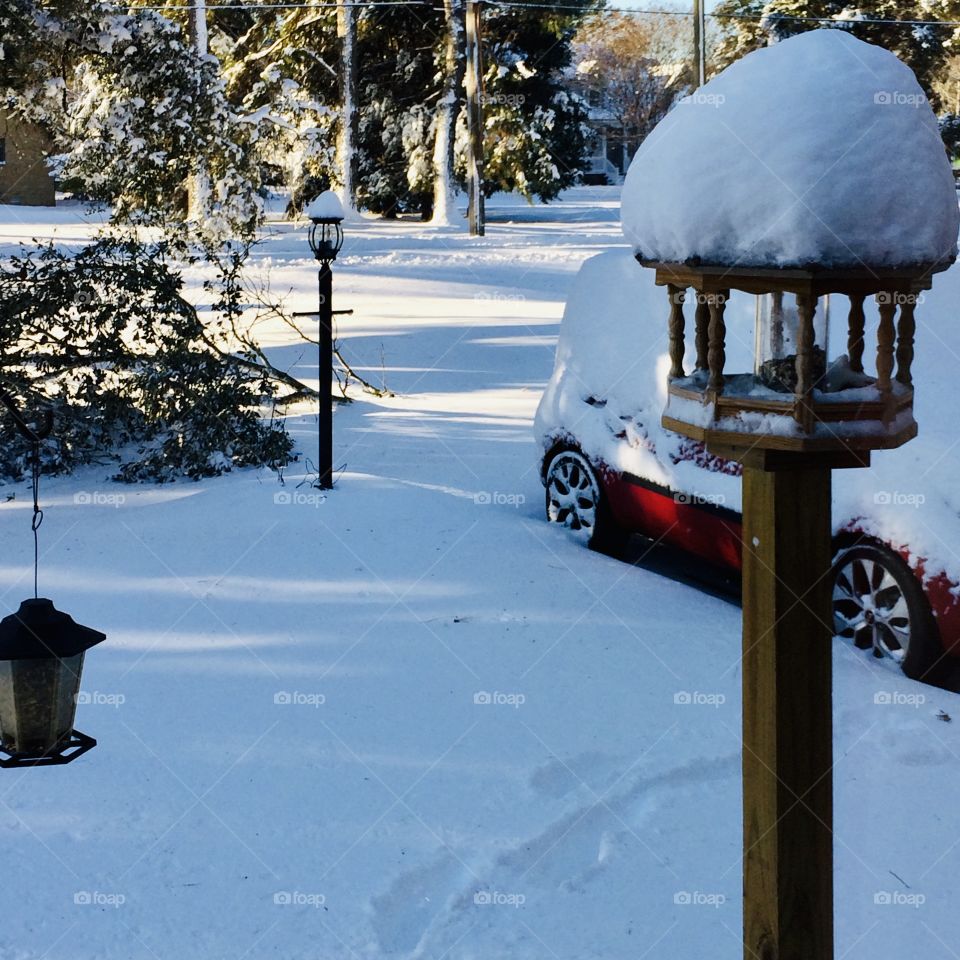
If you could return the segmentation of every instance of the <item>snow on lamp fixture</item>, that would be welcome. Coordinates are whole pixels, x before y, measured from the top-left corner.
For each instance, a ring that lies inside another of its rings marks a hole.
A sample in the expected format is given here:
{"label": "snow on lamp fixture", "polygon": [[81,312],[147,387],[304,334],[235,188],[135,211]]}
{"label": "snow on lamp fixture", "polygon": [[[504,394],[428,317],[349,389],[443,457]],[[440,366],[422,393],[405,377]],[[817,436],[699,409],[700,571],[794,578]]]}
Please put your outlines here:
{"label": "snow on lamp fixture", "polygon": [[326,264],[335,260],[342,246],[343,240],[342,222],[344,218],[344,211],[340,200],[333,191],[328,190],[318,196],[305,211],[311,222],[309,233],[309,243],[316,259]]}
{"label": "snow on lamp fixture", "polygon": [[[51,601],[37,596],[37,552],[35,548],[34,581],[34,598],[23,600],[18,611],[0,620],[0,767],[40,766],[68,763],[96,745],[96,740],[73,729],[85,651],[106,639],[104,633],[78,624],[67,614],[57,610]],[[34,511],[32,526],[35,542],[43,514],[38,505],[39,445],[50,433],[53,419],[48,412],[39,428],[30,426],[20,414],[15,401],[0,388],[0,401],[10,411],[19,432],[32,443]]]}

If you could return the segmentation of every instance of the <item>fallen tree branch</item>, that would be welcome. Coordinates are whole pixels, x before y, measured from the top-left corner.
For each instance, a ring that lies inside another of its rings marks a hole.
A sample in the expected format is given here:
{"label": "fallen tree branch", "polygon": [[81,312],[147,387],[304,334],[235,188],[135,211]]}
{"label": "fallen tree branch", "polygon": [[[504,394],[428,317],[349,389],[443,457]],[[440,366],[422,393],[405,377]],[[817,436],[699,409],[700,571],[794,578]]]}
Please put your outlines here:
{"label": "fallen tree branch", "polygon": [[[319,348],[319,340],[307,334],[285,309],[283,303],[269,297],[269,286],[247,284],[247,290],[261,307],[254,324],[265,318],[277,318],[303,341]],[[341,366],[344,376],[341,380],[340,371],[334,370],[344,401],[350,401],[347,391],[351,379],[360,385],[363,391],[379,398],[395,396],[393,392],[376,386],[357,373],[343,355],[339,340],[335,336],[333,348],[334,357]],[[296,389],[294,393],[280,399],[278,403],[288,403],[307,397],[317,398],[319,393],[286,373],[284,377],[277,378]],[[234,333],[243,345],[254,353],[265,368],[271,371],[278,371],[267,358],[262,350],[248,334],[237,330],[234,323]]]}

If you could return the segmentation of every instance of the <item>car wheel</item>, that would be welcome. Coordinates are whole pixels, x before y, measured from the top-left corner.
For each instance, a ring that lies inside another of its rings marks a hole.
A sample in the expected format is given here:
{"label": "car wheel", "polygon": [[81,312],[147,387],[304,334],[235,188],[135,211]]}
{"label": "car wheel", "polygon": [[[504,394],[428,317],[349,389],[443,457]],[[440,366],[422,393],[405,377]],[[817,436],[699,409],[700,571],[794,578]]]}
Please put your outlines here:
{"label": "car wheel", "polygon": [[616,554],[623,550],[630,535],[617,525],[613,518],[597,473],[583,455],[573,450],[564,450],[552,456],[545,473],[545,501],[547,520],[562,524],[578,535],[588,546],[601,552]]}
{"label": "car wheel", "polygon": [[928,678],[942,658],[943,654],[935,621],[921,586],[903,559],[891,550],[880,545],[866,544],[839,551],[833,565],[833,603],[835,634],[853,642],[858,648],[871,650],[876,657],[888,657],[899,663],[905,674],[916,679]]}

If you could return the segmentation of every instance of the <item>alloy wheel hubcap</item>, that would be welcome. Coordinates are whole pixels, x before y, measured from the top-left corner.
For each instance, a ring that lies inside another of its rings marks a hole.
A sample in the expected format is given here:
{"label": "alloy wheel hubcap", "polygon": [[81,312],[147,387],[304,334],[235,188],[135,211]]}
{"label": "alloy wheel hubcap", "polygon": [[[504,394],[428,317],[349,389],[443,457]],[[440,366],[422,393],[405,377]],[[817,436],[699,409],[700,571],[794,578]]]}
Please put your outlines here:
{"label": "alloy wheel hubcap", "polygon": [[882,562],[865,558],[855,557],[841,564],[834,583],[833,600],[835,630],[838,635],[851,640],[860,648],[873,650],[875,657],[888,656],[901,664],[908,652],[910,637],[910,616],[907,601],[903,591],[890,571]]}
{"label": "alloy wheel hubcap", "polygon": [[550,521],[563,524],[572,530],[591,535],[595,526],[599,491],[591,471],[585,462],[579,456],[563,455],[551,464],[548,479],[548,512]]}

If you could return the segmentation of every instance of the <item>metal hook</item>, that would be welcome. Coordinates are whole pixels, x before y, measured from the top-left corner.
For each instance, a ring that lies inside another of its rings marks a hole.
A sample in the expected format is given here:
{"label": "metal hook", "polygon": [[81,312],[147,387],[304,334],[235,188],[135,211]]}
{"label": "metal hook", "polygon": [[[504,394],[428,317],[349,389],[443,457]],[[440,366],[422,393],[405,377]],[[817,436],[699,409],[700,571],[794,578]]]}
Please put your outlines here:
{"label": "metal hook", "polygon": [[10,413],[21,435],[28,440],[36,443],[46,438],[51,432],[53,424],[53,415],[51,410],[43,410],[40,424],[36,427],[31,427],[23,417],[15,400],[4,390],[0,387],[0,401]]}

